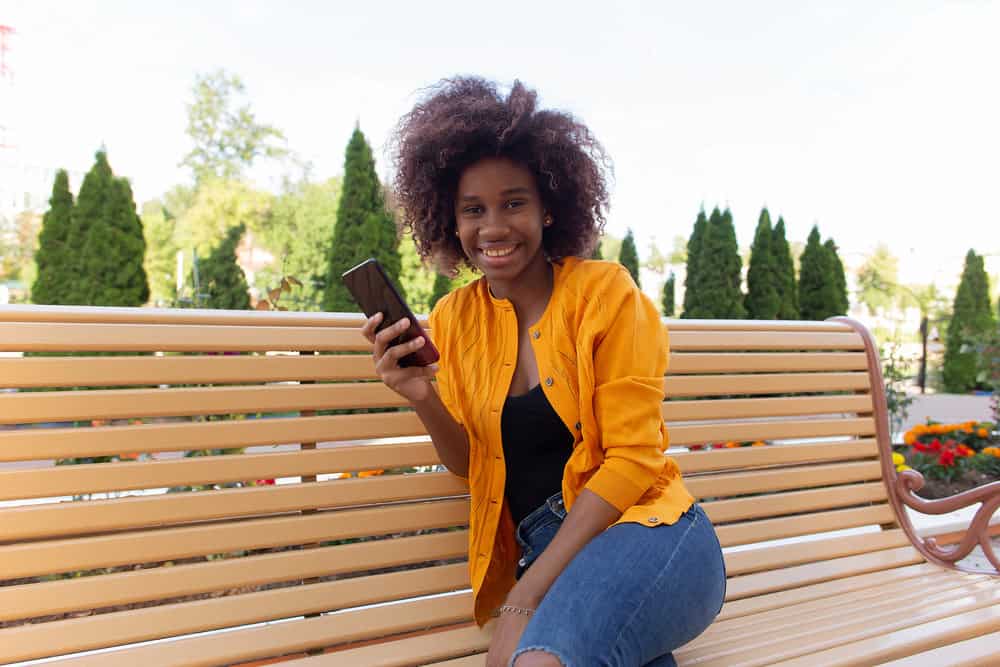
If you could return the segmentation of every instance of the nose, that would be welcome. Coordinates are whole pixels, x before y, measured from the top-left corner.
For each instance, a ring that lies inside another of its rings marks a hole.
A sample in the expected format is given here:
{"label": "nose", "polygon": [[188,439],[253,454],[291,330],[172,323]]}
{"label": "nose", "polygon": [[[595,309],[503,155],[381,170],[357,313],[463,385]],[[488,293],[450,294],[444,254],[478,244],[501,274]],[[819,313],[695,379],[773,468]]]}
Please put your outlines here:
{"label": "nose", "polygon": [[490,242],[503,240],[508,236],[509,230],[498,213],[491,211],[485,215],[482,223],[479,228],[479,236],[482,241]]}

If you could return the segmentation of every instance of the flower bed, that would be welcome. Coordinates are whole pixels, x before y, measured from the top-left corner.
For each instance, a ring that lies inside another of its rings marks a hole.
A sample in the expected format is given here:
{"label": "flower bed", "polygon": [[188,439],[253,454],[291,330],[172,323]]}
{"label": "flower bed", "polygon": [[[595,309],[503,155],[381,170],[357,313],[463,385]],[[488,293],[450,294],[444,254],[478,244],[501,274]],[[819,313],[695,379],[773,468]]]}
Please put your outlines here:
{"label": "flower bed", "polygon": [[1000,451],[994,432],[994,424],[987,422],[939,423],[929,420],[926,424],[918,424],[904,434],[904,445],[897,446],[892,458],[898,470],[915,469],[925,477],[925,486],[917,492],[925,498],[942,498],[1000,479]]}

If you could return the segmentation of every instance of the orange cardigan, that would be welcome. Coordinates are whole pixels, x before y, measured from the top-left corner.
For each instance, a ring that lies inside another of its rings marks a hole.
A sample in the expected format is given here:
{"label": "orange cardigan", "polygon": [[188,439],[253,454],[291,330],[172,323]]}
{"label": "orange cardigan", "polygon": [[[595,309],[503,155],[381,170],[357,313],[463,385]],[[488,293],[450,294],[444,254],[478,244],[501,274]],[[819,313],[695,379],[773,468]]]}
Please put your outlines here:
{"label": "orange cardigan", "polygon": [[[591,490],[624,513],[618,522],[636,522],[651,526],[674,523],[695,501],[684,485],[676,462],[663,454],[669,440],[662,417],[663,379],[667,366],[668,336],[654,305],[637,287],[621,264],[568,258],[554,265],[554,288],[547,308],[529,333],[544,394],[575,437],[574,448],[563,472],[562,491],[568,511],[584,488]],[[512,587],[519,549],[514,537],[514,526],[505,499],[505,468],[501,435],[501,414],[516,364],[518,340],[517,317],[510,301],[494,298],[483,278],[440,299],[430,317],[431,334],[441,354],[437,385],[441,399],[453,417],[466,428],[470,444],[469,483],[471,498],[469,564],[477,623],[484,624]]]}

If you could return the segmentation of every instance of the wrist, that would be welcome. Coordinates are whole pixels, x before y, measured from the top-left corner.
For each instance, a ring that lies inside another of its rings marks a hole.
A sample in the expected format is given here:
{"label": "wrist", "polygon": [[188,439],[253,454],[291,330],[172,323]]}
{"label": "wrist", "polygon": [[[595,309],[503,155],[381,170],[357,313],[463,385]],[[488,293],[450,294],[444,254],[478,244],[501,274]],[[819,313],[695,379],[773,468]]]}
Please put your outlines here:
{"label": "wrist", "polygon": [[510,592],[505,600],[505,604],[510,606],[535,610],[541,602],[544,595],[537,592],[526,586],[521,586],[520,581]]}

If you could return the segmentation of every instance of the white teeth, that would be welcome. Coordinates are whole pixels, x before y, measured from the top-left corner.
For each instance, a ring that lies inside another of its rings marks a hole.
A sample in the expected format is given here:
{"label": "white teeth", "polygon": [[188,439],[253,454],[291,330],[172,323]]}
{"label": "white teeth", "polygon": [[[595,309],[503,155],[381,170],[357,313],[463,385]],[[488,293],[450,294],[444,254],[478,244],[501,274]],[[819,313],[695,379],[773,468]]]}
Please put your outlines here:
{"label": "white teeth", "polygon": [[513,246],[508,248],[502,249],[486,248],[482,249],[483,254],[487,255],[489,257],[503,257],[508,255],[512,253],[515,249]]}

